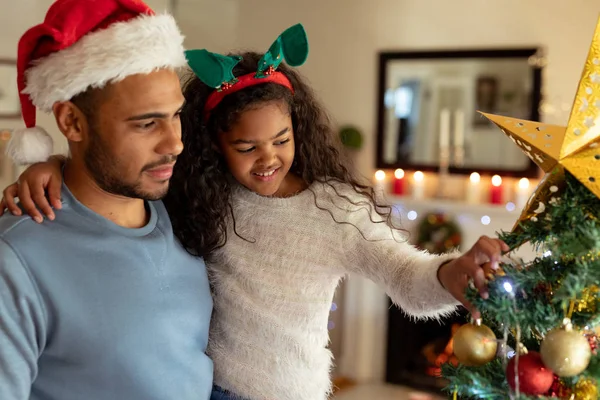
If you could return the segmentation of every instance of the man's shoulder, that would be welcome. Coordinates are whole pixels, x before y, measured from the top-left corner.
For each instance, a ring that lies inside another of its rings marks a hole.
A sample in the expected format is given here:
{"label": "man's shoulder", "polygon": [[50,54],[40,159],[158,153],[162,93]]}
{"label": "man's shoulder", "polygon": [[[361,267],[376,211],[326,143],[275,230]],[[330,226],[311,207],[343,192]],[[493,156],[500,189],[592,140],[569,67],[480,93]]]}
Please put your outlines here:
{"label": "man's shoulder", "polygon": [[18,216],[13,215],[8,212],[1,216],[0,217],[0,238],[4,239],[4,241],[9,241],[13,238],[27,231],[33,231],[33,229],[40,226],[28,215]]}
{"label": "man's shoulder", "polygon": [[33,244],[37,247],[42,246],[42,243],[47,241],[52,242],[59,232],[64,230],[64,220],[68,218],[68,213],[64,209],[57,212],[57,220],[51,221],[45,218],[41,224],[36,222],[28,215],[16,216],[9,213],[0,216],[0,239],[15,248],[21,247],[22,245],[29,246]]}

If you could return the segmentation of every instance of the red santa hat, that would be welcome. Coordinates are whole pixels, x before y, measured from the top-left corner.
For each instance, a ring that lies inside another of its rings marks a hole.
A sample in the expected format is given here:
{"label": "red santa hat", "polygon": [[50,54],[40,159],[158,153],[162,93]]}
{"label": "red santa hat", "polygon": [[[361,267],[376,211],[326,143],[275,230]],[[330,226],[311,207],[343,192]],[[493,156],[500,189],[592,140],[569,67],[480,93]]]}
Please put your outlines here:
{"label": "red santa hat", "polygon": [[183,44],[183,37],[171,15],[158,15],[140,0],[57,0],[50,8],[43,23],[28,30],[22,37],[18,45],[17,80],[22,110],[22,116],[27,129],[15,129],[6,152],[16,163],[27,164],[46,160],[52,152],[52,139],[42,128],[36,127],[36,107],[45,112],[51,112],[53,103],[67,101],[90,88],[100,88],[109,83],[117,82],[131,75],[150,72],[164,68],[178,68],[186,65]]}

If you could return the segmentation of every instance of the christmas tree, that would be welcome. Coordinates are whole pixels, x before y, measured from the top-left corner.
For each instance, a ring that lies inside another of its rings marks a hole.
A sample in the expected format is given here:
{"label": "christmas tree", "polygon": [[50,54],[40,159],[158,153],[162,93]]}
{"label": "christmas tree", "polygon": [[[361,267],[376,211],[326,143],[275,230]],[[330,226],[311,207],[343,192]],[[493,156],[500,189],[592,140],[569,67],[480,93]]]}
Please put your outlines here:
{"label": "christmas tree", "polygon": [[480,298],[474,288],[469,290],[468,297],[481,312],[483,320],[462,326],[454,337],[454,351],[460,363],[456,365],[443,365],[443,376],[449,380],[448,392],[461,399],[551,399],[594,400],[599,399],[600,357],[596,349],[600,325],[600,20],[594,36],[567,127],[562,127],[492,115],[485,115],[517,144],[546,174],[525,208],[512,232],[500,234],[502,238],[513,250],[527,242],[539,249],[541,255],[533,260],[511,260],[502,264],[500,269],[488,276],[490,296],[486,301]]}

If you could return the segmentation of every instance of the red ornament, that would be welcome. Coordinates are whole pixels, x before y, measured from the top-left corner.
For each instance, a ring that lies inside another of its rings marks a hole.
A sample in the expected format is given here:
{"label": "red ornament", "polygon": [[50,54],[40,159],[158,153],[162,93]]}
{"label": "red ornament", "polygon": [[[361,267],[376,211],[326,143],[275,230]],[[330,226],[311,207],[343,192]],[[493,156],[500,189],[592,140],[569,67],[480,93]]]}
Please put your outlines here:
{"label": "red ornament", "polygon": [[597,354],[598,344],[598,339],[596,335],[592,333],[585,335],[588,341],[593,354],[595,355]]}
{"label": "red ornament", "polygon": [[[531,352],[519,356],[518,368],[519,372],[519,391],[524,394],[531,395],[539,395],[547,393],[553,384],[554,376],[553,372],[543,364],[540,354],[536,352]],[[509,361],[506,371],[506,375],[507,381],[512,390],[515,390],[515,366],[516,356]]]}
{"label": "red ornament", "polygon": [[572,394],[569,388],[565,387],[558,376],[554,375],[552,385],[549,391],[545,395],[550,397],[561,398],[567,398]]}

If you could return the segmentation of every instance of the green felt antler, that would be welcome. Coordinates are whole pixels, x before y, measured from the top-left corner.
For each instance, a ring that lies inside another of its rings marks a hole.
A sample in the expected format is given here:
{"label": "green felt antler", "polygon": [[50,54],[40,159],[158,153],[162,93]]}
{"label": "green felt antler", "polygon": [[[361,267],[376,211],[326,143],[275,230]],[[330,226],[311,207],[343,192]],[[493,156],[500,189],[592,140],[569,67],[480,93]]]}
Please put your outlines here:
{"label": "green felt antler", "polygon": [[190,50],[185,52],[188,64],[198,78],[207,85],[219,90],[224,83],[231,84],[237,81],[232,71],[235,66],[243,59],[238,56],[226,56],[210,52],[204,49],[200,50]]}
{"label": "green felt antler", "polygon": [[[256,77],[263,78],[268,75],[268,69],[275,70],[284,60],[292,67],[300,66],[307,60],[309,48],[307,36],[302,24],[297,24],[284,31],[271,46],[259,62]],[[188,64],[198,78],[207,85],[221,91],[223,85],[230,85],[236,83],[237,79],[233,73],[233,68],[243,59],[239,56],[227,56],[203,50],[189,50],[185,52]]]}
{"label": "green felt antler", "polygon": [[258,70],[256,76],[259,77],[264,77],[267,70],[271,67],[276,70],[281,62],[285,60],[289,66],[296,67],[302,65],[307,59],[309,50],[308,39],[304,27],[300,24],[296,24],[283,32],[275,41],[259,62]]}

